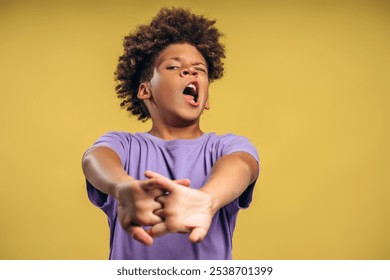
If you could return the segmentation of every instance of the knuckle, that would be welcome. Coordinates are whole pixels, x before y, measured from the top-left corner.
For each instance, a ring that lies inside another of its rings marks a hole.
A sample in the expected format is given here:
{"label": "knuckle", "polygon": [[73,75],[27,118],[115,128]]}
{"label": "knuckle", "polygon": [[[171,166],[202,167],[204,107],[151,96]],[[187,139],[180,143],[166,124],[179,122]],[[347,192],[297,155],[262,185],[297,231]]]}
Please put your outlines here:
{"label": "knuckle", "polygon": [[149,215],[141,214],[137,214],[135,217],[135,221],[139,224],[145,226],[151,225],[151,220],[152,220],[150,216]]}
{"label": "knuckle", "polygon": [[129,229],[127,228],[131,225],[132,221],[130,218],[131,217],[124,217],[121,221],[122,228],[127,229]]}
{"label": "knuckle", "polygon": [[142,224],[144,224],[144,220],[143,215],[140,214],[140,213],[136,213],[138,214],[135,214],[134,219],[137,223]]}
{"label": "knuckle", "polygon": [[172,220],[171,218],[169,222],[167,222],[167,230],[170,232],[176,232],[180,230],[180,223],[177,219],[173,218]]}

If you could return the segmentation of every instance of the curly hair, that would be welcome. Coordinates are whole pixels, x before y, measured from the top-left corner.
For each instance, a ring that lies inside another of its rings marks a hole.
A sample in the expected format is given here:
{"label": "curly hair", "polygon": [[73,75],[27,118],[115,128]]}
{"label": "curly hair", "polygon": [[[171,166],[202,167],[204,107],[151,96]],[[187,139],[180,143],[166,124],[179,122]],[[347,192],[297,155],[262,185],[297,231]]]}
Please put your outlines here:
{"label": "curly hair", "polygon": [[118,97],[123,100],[120,105],[132,114],[138,116],[138,120],[146,121],[150,118],[150,114],[143,101],[138,98],[137,94],[140,83],[150,80],[153,74],[154,63],[159,54],[167,47],[172,44],[179,43],[188,43],[196,47],[206,60],[208,67],[208,77],[211,82],[222,77],[224,71],[222,59],[225,58],[225,49],[223,45],[219,40],[222,35],[214,25],[217,21],[208,19],[203,16],[196,15],[187,10],[179,8],[162,8],[152,20],[149,25],[140,25],[135,32],[124,37],[124,53],[120,56],[117,68],[115,72],[115,77],[118,84],[115,89]]}

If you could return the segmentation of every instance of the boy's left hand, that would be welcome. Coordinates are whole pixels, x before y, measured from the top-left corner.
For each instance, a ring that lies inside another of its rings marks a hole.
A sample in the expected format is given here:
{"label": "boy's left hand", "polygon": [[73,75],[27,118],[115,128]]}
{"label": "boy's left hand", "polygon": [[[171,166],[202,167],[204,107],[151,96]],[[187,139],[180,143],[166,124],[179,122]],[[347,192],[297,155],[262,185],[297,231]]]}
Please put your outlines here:
{"label": "boy's left hand", "polygon": [[202,241],[205,237],[210,226],[213,214],[212,213],[212,196],[200,190],[194,189],[181,185],[176,182],[157,173],[150,171],[145,171],[145,177],[158,179],[158,187],[169,193],[161,196],[155,199],[162,204],[163,208],[154,213],[164,219],[164,221],[155,225],[148,230],[148,233],[153,237],[160,236],[171,232],[190,233],[189,240],[194,243]]}

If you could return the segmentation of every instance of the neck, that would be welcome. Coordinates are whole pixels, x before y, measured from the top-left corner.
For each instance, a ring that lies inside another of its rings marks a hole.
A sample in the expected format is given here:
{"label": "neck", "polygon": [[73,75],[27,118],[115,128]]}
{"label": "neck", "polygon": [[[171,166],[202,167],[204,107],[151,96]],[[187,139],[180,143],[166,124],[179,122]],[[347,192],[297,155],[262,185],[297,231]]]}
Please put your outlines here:
{"label": "neck", "polygon": [[203,133],[200,128],[198,124],[192,126],[184,127],[172,127],[160,126],[154,123],[149,133],[157,137],[165,140],[186,139],[195,139],[203,135]]}

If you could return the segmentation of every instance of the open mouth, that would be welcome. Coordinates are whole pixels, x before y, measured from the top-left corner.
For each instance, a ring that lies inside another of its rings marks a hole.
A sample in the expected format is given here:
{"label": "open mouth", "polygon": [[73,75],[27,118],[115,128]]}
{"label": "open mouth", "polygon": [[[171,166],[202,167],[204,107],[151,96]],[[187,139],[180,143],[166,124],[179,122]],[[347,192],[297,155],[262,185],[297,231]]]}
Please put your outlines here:
{"label": "open mouth", "polygon": [[198,92],[197,85],[195,83],[191,83],[187,85],[183,91],[183,93],[186,97],[187,100],[191,102],[196,103],[198,99]]}

